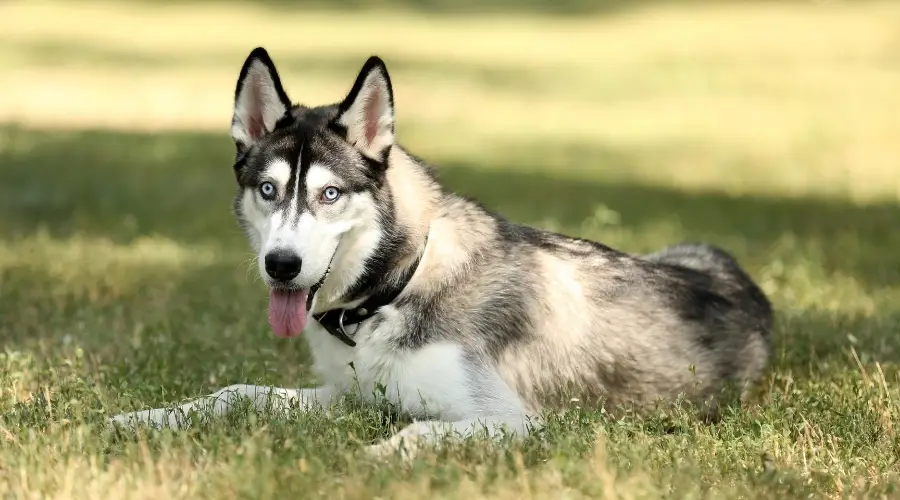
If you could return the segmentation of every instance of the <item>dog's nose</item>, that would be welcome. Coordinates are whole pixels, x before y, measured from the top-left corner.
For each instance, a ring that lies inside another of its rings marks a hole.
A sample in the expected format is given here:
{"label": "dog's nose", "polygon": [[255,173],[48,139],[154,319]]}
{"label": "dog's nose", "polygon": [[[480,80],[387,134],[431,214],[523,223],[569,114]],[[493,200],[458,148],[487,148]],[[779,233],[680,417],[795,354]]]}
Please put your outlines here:
{"label": "dog's nose", "polygon": [[266,272],[274,279],[280,281],[288,281],[297,276],[300,272],[302,262],[299,256],[291,252],[282,250],[277,250],[267,254],[264,261]]}

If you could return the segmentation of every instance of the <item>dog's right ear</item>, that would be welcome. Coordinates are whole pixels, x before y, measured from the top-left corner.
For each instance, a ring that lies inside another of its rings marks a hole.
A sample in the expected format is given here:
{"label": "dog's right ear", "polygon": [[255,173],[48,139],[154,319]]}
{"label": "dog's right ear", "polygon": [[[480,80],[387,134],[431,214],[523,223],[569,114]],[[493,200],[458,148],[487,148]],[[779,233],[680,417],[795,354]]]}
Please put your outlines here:
{"label": "dog's right ear", "polygon": [[362,67],[348,95],[339,106],[337,116],[330,125],[331,129],[347,141],[365,156],[380,163],[386,163],[388,153],[395,140],[394,133],[394,103],[392,85],[384,62],[378,56],[371,56]]}
{"label": "dog's right ear", "polygon": [[234,99],[234,111],[231,131],[232,137],[239,152],[250,147],[265,135],[273,131],[276,123],[291,109],[291,103],[283,88],[273,62],[265,49],[257,46],[248,56],[240,72],[236,87]]}

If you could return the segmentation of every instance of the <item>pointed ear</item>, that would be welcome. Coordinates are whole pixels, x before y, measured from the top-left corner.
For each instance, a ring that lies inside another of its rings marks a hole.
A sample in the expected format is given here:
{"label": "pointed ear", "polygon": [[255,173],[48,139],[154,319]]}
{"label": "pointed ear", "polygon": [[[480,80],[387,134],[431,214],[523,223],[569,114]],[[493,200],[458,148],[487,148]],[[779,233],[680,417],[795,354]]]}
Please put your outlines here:
{"label": "pointed ear", "polygon": [[264,48],[258,47],[249,54],[240,72],[235,91],[234,110],[231,133],[239,151],[248,148],[265,135],[273,131],[278,120],[284,116],[291,107],[291,103],[284,90],[273,62]]}
{"label": "pointed ear", "polygon": [[378,56],[372,56],[364,64],[350,92],[339,106],[338,115],[331,124],[331,128],[367,157],[382,163],[386,161],[388,151],[394,143],[394,104],[391,82],[384,62]]}

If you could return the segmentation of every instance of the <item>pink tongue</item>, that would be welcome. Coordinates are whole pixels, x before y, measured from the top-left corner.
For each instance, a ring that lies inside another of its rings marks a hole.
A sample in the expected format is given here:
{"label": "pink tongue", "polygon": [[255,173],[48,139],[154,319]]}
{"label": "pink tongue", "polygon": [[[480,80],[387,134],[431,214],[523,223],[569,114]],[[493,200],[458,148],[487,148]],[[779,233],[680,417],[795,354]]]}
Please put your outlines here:
{"label": "pink tongue", "polygon": [[294,337],[300,334],[306,325],[307,319],[306,305],[308,290],[295,291],[271,290],[268,316],[270,325],[277,336],[282,337]]}

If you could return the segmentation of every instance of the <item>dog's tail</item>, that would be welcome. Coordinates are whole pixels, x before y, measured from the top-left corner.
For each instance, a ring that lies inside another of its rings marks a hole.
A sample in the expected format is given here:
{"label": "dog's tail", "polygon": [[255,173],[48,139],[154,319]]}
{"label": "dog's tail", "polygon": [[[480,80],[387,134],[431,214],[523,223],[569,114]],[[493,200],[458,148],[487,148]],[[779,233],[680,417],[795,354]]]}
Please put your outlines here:
{"label": "dog's tail", "polygon": [[762,290],[742,268],[734,257],[726,251],[708,244],[696,243],[680,243],[651,254],[645,255],[644,259],[680,267],[703,273],[711,278],[713,282],[720,283],[749,302],[753,313],[759,323],[763,334],[768,340],[773,326],[773,306]]}
{"label": "dog's tail", "polygon": [[725,251],[712,245],[699,243],[689,243],[685,242],[668,247],[654,253],[644,256],[645,259],[679,266],[703,272],[723,273],[730,273],[736,270],[742,272],[739,265],[734,257]]}

